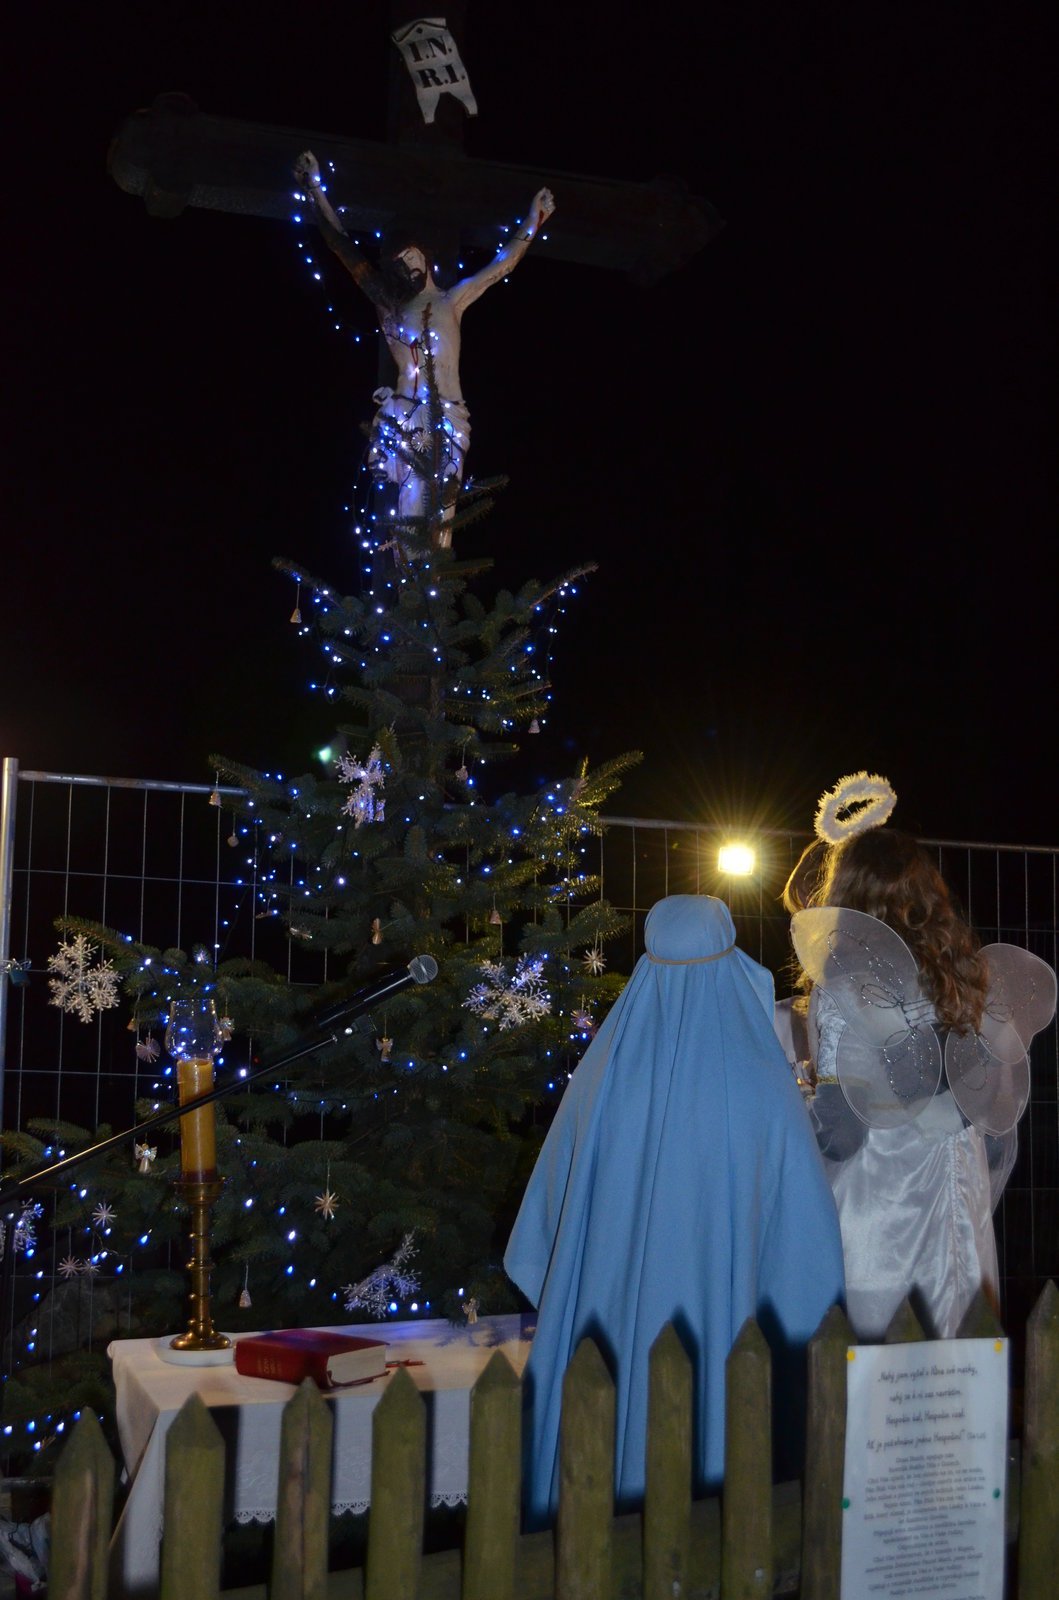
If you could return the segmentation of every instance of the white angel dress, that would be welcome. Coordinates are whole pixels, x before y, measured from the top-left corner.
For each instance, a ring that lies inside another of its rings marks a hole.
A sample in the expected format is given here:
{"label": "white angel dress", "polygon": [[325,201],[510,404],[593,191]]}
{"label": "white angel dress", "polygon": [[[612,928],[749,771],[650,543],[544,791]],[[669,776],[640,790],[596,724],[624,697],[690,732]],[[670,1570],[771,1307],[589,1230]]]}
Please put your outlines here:
{"label": "white angel dress", "polygon": [[1050,966],[1019,947],[997,944],[984,948],[990,983],[979,1033],[962,1033],[939,1027],[932,1004],[923,994],[914,957],[898,935],[873,916],[825,906],[798,913],[791,922],[795,950],[814,985],[808,1015],[809,1049],[819,1078],[811,1112],[839,1213],[850,1321],[858,1340],[880,1340],[906,1294],[934,1337],[952,1338],[980,1285],[997,1300],[998,1272],[992,1213],[1014,1164],[1017,1124],[1029,1099],[1028,1044],[1055,1012],[1056,980]]}

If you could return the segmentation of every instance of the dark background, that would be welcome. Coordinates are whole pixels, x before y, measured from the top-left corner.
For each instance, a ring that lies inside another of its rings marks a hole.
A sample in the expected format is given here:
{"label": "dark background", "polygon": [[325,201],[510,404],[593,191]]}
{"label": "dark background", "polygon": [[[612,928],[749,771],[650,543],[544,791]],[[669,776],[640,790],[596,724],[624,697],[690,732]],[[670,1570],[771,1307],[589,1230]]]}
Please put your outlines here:
{"label": "dark background", "polygon": [[[516,6],[470,2],[461,48],[480,107],[466,143],[479,157],[638,181],[673,173],[718,207],[728,226],[692,264],[646,291],[615,274],[547,261],[544,244],[467,315],[462,370],[474,424],[471,471],[511,476],[504,503],[474,537],[510,584],[595,558],[601,569],[570,608],[555,653],[556,708],[530,778],[641,747],[648,758],[608,809],[670,818],[807,828],[818,792],[859,765],[889,774],[902,797],[897,819],[934,837],[1052,843],[1051,726],[1054,697],[1054,326],[1049,298],[1054,9],[1041,3],[741,3],[632,12],[598,0]],[[318,664],[288,622],[294,595],[269,558],[288,554],[347,589],[357,581],[347,515],[376,377],[371,313],[336,265],[327,280],[363,343],[332,333],[323,295],[298,259],[293,226],[198,211],[158,222],[106,176],[107,143],[125,116],[164,90],[185,90],[209,113],[368,138],[385,136],[388,6],[139,4],[21,10],[8,43],[7,520],[0,743],[27,768],[209,782],[211,750],[272,769],[304,770],[330,721],[304,687]],[[514,191],[506,223],[530,197]]]}

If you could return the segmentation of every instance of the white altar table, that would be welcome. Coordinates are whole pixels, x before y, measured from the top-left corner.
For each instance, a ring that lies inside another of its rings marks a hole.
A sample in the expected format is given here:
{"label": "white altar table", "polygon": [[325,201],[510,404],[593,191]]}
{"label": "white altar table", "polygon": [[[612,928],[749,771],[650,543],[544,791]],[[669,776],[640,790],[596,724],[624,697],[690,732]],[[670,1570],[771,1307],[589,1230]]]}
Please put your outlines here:
{"label": "white altar table", "polygon": [[[196,1367],[169,1365],[158,1354],[159,1339],[113,1341],[109,1348],[117,1394],[117,1422],[130,1492],[111,1544],[111,1595],[128,1600],[151,1600],[158,1594],[166,1432],[189,1394],[197,1393],[210,1411],[226,1442],[225,1522],[271,1521],[275,1517],[281,1412],[295,1391],[294,1385],[238,1375],[233,1365]],[[406,1370],[428,1401],[428,1491],[430,1505],[456,1505],[467,1497],[470,1391],[495,1349],[502,1349],[520,1376],[528,1356],[536,1315],[484,1318],[466,1327],[435,1319],[339,1327],[336,1331],[386,1339],[391,1360],[419,1362]],[[335,1412],[332,1505],[336,1513],[365,1510],[370,1502],[371,1418],[390,1378],[381,1377],[366,1385],[325,1393]]]}

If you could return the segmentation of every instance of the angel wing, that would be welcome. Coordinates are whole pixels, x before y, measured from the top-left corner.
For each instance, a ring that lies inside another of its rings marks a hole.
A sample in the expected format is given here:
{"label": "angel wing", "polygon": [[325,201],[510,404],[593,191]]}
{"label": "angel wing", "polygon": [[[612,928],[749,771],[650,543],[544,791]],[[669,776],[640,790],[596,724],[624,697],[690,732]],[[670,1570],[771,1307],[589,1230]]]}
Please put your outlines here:
{"label": "angel wing", "polygon": [[837,907],[815,907],[796,914],[790,926],[799,961],[813,982],[830,994],[846,1022],[837,1050],[836,1073],[845,1098],[857,1116],[873,1127],[893,1127],[913,1120],[933,1098],[941,1079],[942,1057],[931,1004],[922,995],[916,963],[908,947],[892,929],[870,915]]}
{"label": "angel wing", "polygon": [[950,1032],[945,1046],[945,1067],[949,1087],[962,1113],[985,1135],[1003,1136],[1013,1129],[1025,1110],[1031,1088],[1027,1050],[1035,1034],[1048,1025],[1056,1011],[1056,975],[1049,965],[1028,951],[1010,944],[995,944],[982,948],[989,969],[989,986],[979,1031],[975,1034]]}

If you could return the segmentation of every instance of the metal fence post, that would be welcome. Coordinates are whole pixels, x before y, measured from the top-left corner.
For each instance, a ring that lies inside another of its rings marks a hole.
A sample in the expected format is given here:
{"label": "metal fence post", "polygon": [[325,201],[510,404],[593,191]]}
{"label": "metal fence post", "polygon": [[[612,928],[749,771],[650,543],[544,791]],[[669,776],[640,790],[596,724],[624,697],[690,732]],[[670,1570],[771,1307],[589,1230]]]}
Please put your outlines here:
{"label": "metal fence post", "polygon": [[4,757],[0,792],[0,1131],[3,1127],[3,1098],[6,1049],[7,1001],[9,982],[8,963],[11,957],[10,944],[10,930],[13,894],[15,821],[19,764],[16,758]]}

